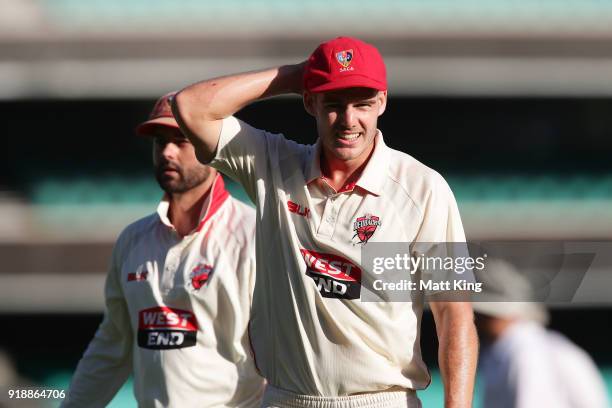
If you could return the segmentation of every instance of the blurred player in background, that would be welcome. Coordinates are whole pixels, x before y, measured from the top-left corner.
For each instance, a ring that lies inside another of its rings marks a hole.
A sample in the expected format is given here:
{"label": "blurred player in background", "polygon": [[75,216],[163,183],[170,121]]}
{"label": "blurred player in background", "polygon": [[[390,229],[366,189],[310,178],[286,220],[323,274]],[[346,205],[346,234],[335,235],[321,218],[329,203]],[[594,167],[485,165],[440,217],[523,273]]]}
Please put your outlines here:
{"label": "blurred player in background", "polygon": [[170,109],[171,93],[158,100],[148,120],[137,128],[137,134],[152,138],[155,176],[165,194],[156,212],[128,226],[120,235],[114,249],[105,288],[106,312],[102,323],[78,365],[63,407],[105,407],[132,372],[134,375],[134,393],[140,407],[258,407],[263,388],[263,379],[257,374],[249,349],[247,328],[255,276],[254,241],[254,210],[228,195],[223,179],[216,170],[197,162],[192,144],[181,133]]}
{"label": "blurred player in background", "polygon": [[[360,298],[362,280],[374,276],[361,261],[361,248],[369,242],[465,242],[464,233],[454,197],[443,177],[406,154],[387,148],[376,123],[388,102],[385,63],[376,48],[355,38],[341,37],[321,44],[305,63],[206,80],[182,90],[175,98],[175,117],[196,148],[198,158],[241,182],[257,207],[257,283],[254,296],[251,332],[257,363],[268,382],[264,398],[264,407],[420,407],[415,390],[427,387],[431,377],[421,357],[419,341],[423,302],[362,302]],[[446,407],[470,407],[477,353],[477,338],[469,302],[431,302],[440,344],[439,362],[444,380]],[[232,116],[241,108],[264,98],[288,93],[302,94],[307,112],[315,117],[319,139],[315,145],[300,145],[279,135],[256,129]]]}
{"label": "blurred player in background", "polygon": [[517,299],[535,299],[532,285],[512,264],[504,260],[491,258],[487,261],[486,269],[477,274],[477,278],[483,285],[482,302],[475,302],[473,306],[476,313],[477,327],[483,343],[483,356],[481,362],[481,375],[484,387],[483,394],[483,408],[539,408],[543,407],[566,408],[609,408],[606,389],[600,374],[589,355],[561,334],[548,330],[544,327],[548,320],[548,313],[541,303],[522,301]]}

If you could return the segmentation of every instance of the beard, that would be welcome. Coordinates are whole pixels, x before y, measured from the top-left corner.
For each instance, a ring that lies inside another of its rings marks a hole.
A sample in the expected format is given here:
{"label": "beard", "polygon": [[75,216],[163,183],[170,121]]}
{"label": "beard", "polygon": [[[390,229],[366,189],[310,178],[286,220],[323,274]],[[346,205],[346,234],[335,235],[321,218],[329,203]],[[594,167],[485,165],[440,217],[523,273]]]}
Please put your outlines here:
{"label": "beard", "polygon": [[[202,165],[185,168],[175,163],[165,162],[163,163],[159,163],[155,168],[155,177],[162,190],[169,194],[179,193],[178,194],[184,193],[198,186],[207,180],[211,173],[211,169],[207,166]],[[173,172],[169,174],[163,174],[167,170],[173,170]]]}

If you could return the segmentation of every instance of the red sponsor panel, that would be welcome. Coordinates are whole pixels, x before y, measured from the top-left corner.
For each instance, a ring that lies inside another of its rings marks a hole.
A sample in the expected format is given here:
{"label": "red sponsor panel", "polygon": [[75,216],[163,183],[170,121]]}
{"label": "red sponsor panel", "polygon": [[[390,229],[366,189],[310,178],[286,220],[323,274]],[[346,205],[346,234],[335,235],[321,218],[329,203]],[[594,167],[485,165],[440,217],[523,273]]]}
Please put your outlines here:
{"label": "red sponsor panel", "polygon": [[359,267],[347,259],[341,256],[333,254],[327,254],[309,250],[301,249],[300,251],[305,261],[309,271],[318,274],[328,276],[336,280],[340,280],[360,283],[362,271]]}
{"label": "red sponsor panel", "polygon": [[165,329],[170,328],[191,331],[197,331],[198,325],[195,315],[190,311],[189,311],[162,306],[141,310],[139,313],[139,329]]}

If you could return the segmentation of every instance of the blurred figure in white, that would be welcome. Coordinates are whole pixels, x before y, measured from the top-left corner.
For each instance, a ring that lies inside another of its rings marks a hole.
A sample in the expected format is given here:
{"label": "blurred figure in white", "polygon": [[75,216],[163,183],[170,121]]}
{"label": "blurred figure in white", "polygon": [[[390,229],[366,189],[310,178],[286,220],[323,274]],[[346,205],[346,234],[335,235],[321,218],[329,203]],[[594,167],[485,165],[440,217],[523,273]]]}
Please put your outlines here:
{"label": "blurred figure in white", "polygon": [[479,281],[483,282],[483,297],[472,305],[476,314],[476,324],[483,346],[480,370],[483,388],[482,407],[487,408],[609,408],[605,385],[597,368],[587,353],[561,334],[547,329],[548,313],[541,303],[525,301],[534,291],[527,279],[510,263],[497,259],[490,259],[487,263],[487,268],[478,275]]}

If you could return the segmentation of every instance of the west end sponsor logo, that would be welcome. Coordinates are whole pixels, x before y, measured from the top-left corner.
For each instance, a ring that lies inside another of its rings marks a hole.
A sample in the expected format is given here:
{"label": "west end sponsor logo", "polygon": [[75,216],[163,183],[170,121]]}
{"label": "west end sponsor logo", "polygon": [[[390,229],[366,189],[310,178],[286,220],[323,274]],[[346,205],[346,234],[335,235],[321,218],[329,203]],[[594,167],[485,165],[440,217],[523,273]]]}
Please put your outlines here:
{"label": "west end sponsor logo", "polygon": [[328,298],[351,299],[356,299],[360,298],[361,286],[361,278],[362,272],[359,267],[347,259],[338,255],[322,253],[304,249],[300,250],[306,264],[306,275],[312,278],[316,284],[319,291],[322,296]]}
{"label": "west end sponsor logo", "polygon": [[152,349],[175,349],[195,346],[196,341],[196,336],[198,328],[198,324],[194,312],[162,306],[140,310],[139,316],[138,345],[143,348]]}

